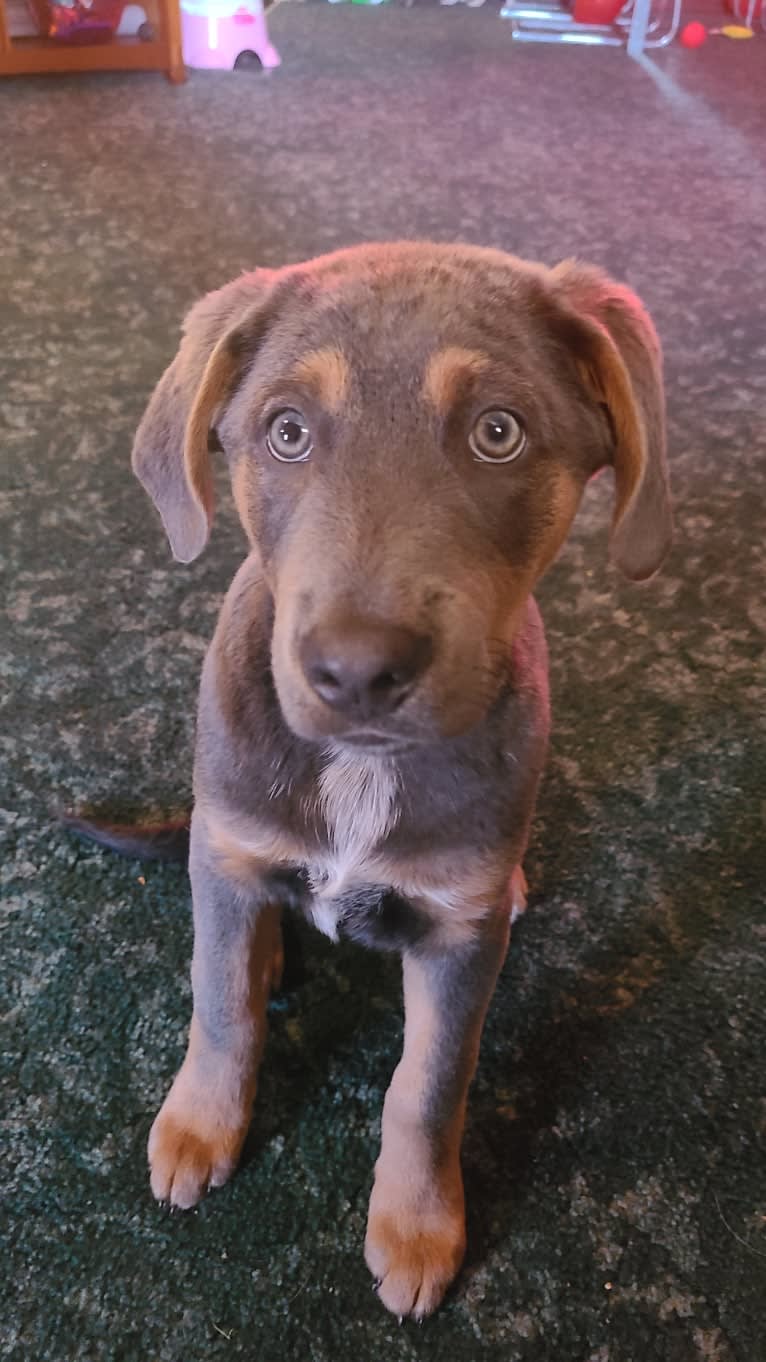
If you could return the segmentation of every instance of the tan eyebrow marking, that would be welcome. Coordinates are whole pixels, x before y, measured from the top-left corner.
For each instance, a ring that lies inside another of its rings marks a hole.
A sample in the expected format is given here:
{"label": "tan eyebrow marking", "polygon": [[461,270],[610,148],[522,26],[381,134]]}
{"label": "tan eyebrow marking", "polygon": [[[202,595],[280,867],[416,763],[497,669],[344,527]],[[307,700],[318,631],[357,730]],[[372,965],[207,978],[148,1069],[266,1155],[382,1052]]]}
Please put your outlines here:
{"label": "tan eyebrow marking", "polygon": [[297,363],[292,374],[293,379],[312,388],[320,402],[331,412],[336,413],[346,400],[350,384],[350,370],[348,362],[341,350],[334,347],[325,347],[305,354]]}
{"label": "tan eyebrow marking", "polygon": [[487,355],[459,346],[449,346],[433,354],[427,363],[423,384],[423,395],[440,412],[444,413],[451,407],[457,395],[459,381],[467,374],[479,374],[488,367],[490,361]]}

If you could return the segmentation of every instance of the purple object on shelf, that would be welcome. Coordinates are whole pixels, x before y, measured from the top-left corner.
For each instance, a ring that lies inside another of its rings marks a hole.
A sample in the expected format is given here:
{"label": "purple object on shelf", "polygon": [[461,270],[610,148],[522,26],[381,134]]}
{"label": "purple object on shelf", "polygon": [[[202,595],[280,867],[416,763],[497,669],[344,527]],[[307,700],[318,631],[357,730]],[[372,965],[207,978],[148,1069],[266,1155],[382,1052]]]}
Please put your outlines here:
{"label": "purple object on shelf", "polygon": [[70,43],[93,43],[107,41],[113,36],[121,20],[125,0],[30,0],[30,8],[43,35]]}

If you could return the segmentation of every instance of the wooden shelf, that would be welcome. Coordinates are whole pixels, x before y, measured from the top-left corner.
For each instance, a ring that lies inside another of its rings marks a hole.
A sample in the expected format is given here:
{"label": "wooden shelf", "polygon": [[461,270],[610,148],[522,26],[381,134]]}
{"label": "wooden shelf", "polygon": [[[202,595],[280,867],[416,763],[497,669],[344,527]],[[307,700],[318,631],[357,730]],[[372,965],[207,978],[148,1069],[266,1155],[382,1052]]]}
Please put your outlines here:
{"label": "wooden shelf", "polygon": [[164,71],[171,82],[181,84],[186,78],[182,49],[179,0],[157,0],[157,36],[146,42],[136,36],[117,36],[105,42],[75,44],[40,36],[10,38],[4,0],[0,0],[0,76],[60,72],[147,70]]}

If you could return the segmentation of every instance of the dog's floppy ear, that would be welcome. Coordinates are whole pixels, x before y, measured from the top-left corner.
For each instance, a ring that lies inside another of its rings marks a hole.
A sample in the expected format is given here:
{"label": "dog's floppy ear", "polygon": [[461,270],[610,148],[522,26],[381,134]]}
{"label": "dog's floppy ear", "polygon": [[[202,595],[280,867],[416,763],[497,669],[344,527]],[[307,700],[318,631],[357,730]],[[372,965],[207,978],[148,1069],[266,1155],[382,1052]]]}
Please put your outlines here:
{"label": "dog's floppy ear", "polygon": [[258,271],[244,276],[198,302],[187,316],[179,351],[154,391],[135,437],[131,466],[159,510],[175,559],[189,563],[201,553],[209,536],[213,510],[213,488],[208,445],[215,416],[234,387],[244,359],[257,342],[258,322],[270,290],[271,271]]}
{"label": "dog's floppy ear", "polygon": [[575,325],[569,340],[590,395],[607,409],[613,436],[612,463],[617,491],[610,541],[611,556],[629,579],[644,580],[655,572],[666,555],[672,538],[672,521],[665,447],[665,428],[661,349],[653,324],[638,298],[626,287],[616,283],[594,268],[567,260],[552,271],[557,300],[576,315]]}

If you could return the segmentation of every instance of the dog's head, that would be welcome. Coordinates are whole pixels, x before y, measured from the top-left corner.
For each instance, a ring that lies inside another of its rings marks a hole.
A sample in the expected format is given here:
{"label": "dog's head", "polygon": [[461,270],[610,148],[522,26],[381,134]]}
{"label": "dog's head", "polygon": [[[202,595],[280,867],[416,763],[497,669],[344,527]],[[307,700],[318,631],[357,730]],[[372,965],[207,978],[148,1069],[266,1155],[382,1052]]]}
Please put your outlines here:
{"label": "dog's head", "polygon": [[479,248],[406,244],[354,248],[282,271],[255,271],[205,299],[191,311],[178,355],[158,385],[137,434],[132,465],[161,513],[175,557],[186,562],[198,556],[207,541],[212,515],[211,451],[225,450],[239,514],[273,603],[272,667],[286,722],[303,738],[337,739],[366,748],[464,732],[481,720],[498,696],[510,645],[532,586],[555,556],[571,524],[586,482],[606,465],[615,473],[611,556],[629,578],[645,579],[660,566],[671,536],[659,344],[649,318],[633,294],[591,268],[568,262],[552,270]]}

